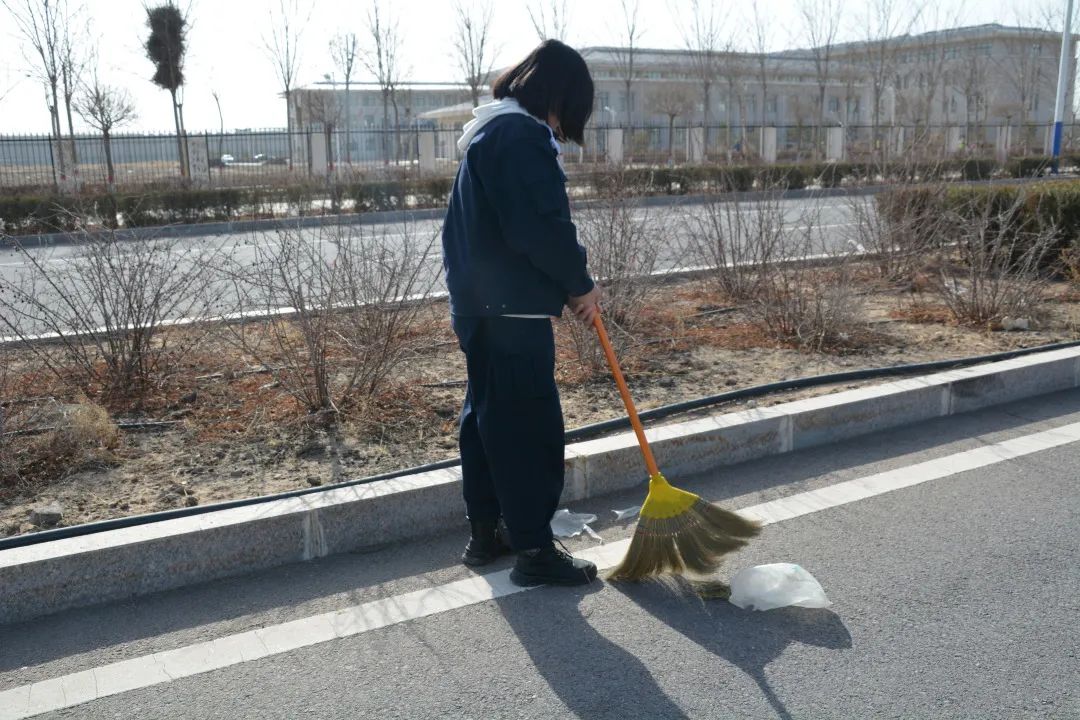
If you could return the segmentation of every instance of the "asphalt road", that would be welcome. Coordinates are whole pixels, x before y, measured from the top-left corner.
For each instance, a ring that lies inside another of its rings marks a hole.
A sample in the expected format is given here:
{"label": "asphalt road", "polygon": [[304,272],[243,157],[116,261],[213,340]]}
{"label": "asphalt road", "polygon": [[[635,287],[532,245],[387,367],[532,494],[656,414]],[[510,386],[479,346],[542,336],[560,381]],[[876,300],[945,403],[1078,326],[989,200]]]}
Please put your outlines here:
{"label": "asphalt road", "polygon": [[[206,294],[215,300],[205,306],[186,297],[163,319],[174,320],[186,313],[222,315],[290,306],[285,294],[236,284],[224,276],[223,270],[248,268],[260,257],[274,256],[280,240],[277,233],[261,231],[220,236],[199,236],[168,241],[178,266],[172,274],[178,277],[194,267],[204,269],[213,280]],[[94,316],[89,325],[101,326],[103,315],[101,304],[75,271],[80,262],[85,266],[85,248],[75,245],[27,249],[27,253],[41,267],[36,271],[27,255],[10,248],[0,249],[0,301],[9,301],[12,296],[4,287],[34,288],[29,293],[48,308],[59,309],[61,321],[72,312],[60,299],[65,292],[80,299],[80,317]],[[797,255],[840,252],[858,248],[852,206],[873,201],[865,197],[780,200],[783,227],[779,255]],[[359,233],[365,238],[380,237],[392,248],[402,248],[408,241],[415,248],[427,248],[416,289],[438,293],[445,289],[441,272],[440,220],[424,220],[407,224],[387,224],[303,229],[298,231],[306,249],[330,263],[336,255],[336,242],[341,232]],[[688,248],[688,242],[698,233],[701,205],[675,205],[635,209],[634,218],[643,224],[646,241],[658,250],[655,269],[659,271],[711,262]],[[745,201],[738,206],[739,217],[752,228],[762,227],[760,203]],[[45,321],[27,319],[22,322],[24,334],[46,333],[51,329]],[[79,322],[62,322],[61,327],[80,327]],[[581,226],[587,210],[575,215]],[[6,328],[0,327],[0,337],[12,334]],[[15,303],[22,312],[28,309],[27,303]],[[65,291],[57,290],[56,279]]]}
{"label": "asphalt road", "polygon": [[[837,719],[870,718],[1079,718],[1080,709],[1080,495],[1077,484],[1080,444],[1075,442],[768,525],[759,540],[730,561],[725,572],[765,562],[798,562],[818,577],[834,604],[827,611],[791,608],[760,613],[741,610],[722,600],[697,600],[679,583],[533,590],[453,609],[127,692],[41,717],[116,718],[760,718]],[[473,576],[454,559],[466,535],[458,532],[365,554],[347,555],[0,628],[0,692],[130,658],[143,657],[376,600],[390,601]],[[952,455],[1080,422],[1080,392],[1072,392],[739,466],[679,483],[734,509],[929,461],[948,463]],[[637,492],[592,500],[574,508],[602,515],[597,528],[608,543],[627,537],[630,529],[610,521],[610,510],[641,502]],[[596,546],[595,540],[569,540],[575,551]]]}

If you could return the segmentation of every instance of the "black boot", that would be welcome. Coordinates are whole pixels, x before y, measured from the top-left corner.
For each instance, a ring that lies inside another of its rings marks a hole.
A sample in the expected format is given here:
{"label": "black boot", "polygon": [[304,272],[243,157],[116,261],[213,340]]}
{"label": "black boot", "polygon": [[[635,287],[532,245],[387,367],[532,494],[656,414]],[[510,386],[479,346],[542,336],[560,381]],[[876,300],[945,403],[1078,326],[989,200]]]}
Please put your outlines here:
{"label": "black boot", "polygon": [[470,521],[471,531],[471,538],[462,556],[462,562],[469,567],[486,565],[501,557],[512,552],[506,539],[501,524],[497,522],[483,521]]}
{"label": "black boot", "polygon": [[563,549],[552,544],[538,549],[518,553],[516,564],[510,575],[511,581],[516,585],[525,587],[546,584],[570,586],[588,584],[597,577],[597,566],[588,561],[575,558]]}

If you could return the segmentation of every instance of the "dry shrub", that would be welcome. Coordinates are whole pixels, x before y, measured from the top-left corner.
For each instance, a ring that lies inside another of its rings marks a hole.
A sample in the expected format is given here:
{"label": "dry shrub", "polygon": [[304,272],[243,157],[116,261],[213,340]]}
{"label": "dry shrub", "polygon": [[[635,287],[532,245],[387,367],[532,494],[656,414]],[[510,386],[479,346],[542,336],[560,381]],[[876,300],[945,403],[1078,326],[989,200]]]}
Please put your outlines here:
{"label": "dry shrub", "polygon": [[816,210],[803,212],[796,230],[786,238],[784,250],[786,259],[773,265],[763,276],[748,309],[749,316],[772,338],[808,351],[818,352],[852,347],[864,332],[865,322],[862,316],[863,300],[854,290],[852,254],[825,253],[829,248],[819,230],[819,216]]}
{"label": "dry shrub", "polygon": [[[172,239],[125,240],[110,232],[87,236],[73,251],[45,251],[16,244],[16,252],[25,264],[25,271],[0,282],[0,328],[21,341],[21,345],[75,393],[98,394],[109,404],[124,405],[133,400],[137,404],[162,371],[201,341],[198,332],[168,333],[170,321],[186,318],[203,320],[228,311],[222,304],[223,286],[213,270],[220,265],[221,252],[212,244],[191,244]],[[52,334],[55,338],[46,344],[37,339],[38,334]]]}
{"label": "dry shrub", "polygon": [[11,488],[33,483],[54,481],[81,471],[112,466],[118,461],[114,453],[121,443],[120,432],[104,407],[88,403],[76,404],[51,403],[43,408],[31,408],[13,416],[7,426],[6,435],[0,439],[0,486]]}
{"label": "dry shrub", "polygon": [[386,379],[404,357],[427,340],[416,331],[426,298],[438,277],[438,266],[427,261],[436,236],[421,234],[412,224],[403,224],[392,229],[374,230],[360,226],[312,229],[288,228],[271,235],[255,235],[251,241],[253,260],[230,271],[247,320],[229,326],[233,341],[257,362],[271,368],[276,381],[321,424],[333,424],[346,406],[360,410],[383,389]]}
{"label": "dry shrub", "polygon": [[[642,327],[643,313],[656,291],[650,277],[657,269],[660,262],[678,265],[677,252],[666,229],[650,221],[647,209],[633,207],[633,192],[617,174],[604,188],[599,202],[577,212],[575,218],[580,241],[587,248],[590,271],[603,290],[602,304],[604,321],[617,355],[629,362]],[[574,317],[567,315],[563,322],[578,361],[587,376],[604,373],[606,362],[593,329],[581,325]]]}
{"label": "dry shrub", "polygon": [[736,194],[729,197],[710,196],[702,205],[687,206],[683,229],[687,255],[694,265],[709,270],[704,276],[708,286],[733,302],[741,302],[755,297],[774,262],[783,255],[785,227],[784,209],[781,192],[765,193],[761,200],[741,201]]}
{"label": "dry shrub", "polygon": [[1030,228],[1020,219],[1025,210],[1026,194],[1020,191],[1014,201],[1003,206],[989,198],[975,197],[961,212],[966,219],[954,232],[955,242],[949,250],[950,254],[930,279],[931,290],[949,310],[958,323],[996,328],[1006,317],[1035,320],[1040,316],[1047,286],[1046,257],[1055,250],[1057,233],[1054,228]]}
{"label": "dry shrub", "polygon": [[848,244],[858,252],[871,254],[874,265],[882,279],[890,281],[912,281],[924,266],[928,256],[937,252],[941,246],[941,237],[947,236],[947,226],[956,222],[953,217],[939,211],[944,204],[941,199],[948,190],[944,185],[932,188],[922,188],[917,192],[895,190],[881,195],[871,201],[859,196],[849,197],[848,204],[853,222],[848,233]]}

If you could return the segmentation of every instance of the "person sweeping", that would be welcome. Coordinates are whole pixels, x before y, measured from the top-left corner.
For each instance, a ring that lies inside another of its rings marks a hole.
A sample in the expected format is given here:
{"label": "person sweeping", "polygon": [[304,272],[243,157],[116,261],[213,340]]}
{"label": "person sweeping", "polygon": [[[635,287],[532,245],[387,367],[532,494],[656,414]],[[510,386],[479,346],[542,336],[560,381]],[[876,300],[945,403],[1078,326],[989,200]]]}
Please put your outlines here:
{"label": "person sweeping", "polygon": [[524,586],[543,584],[576,585],[593,581],[598,573],[595,564],[573,557],[555,544],[550,525],[564,485],[564,425],[555,375],[555,348],[552,322],[568,306],[581,322],[592,324],[599,311],[600,293],[588,271],[585,250],[578,242],[559,159],[560,142],[583,143],[584,129],[594,106],[594,85],[586,64],[578,52],[558,41],[548,40],[493,83],[493,102],[476,108],[457,145],[464,155],[453,186],[443,229],[443,257],[453,328],[466,359],[468,384],[459,422],[464,501],[472,535],[461,560],[467,565],[479,567],[513,551],[517,556],[510,580]]}
{"label": "person sweeping", "polygon": [[[444,262],[454,330],[467,359],[468,388],[459,424],[465,505],[472,533],[462,559],[466,565],[484,565],[513,550],[518,558],[509,578],[518,585],[589,583],[597,576],[597,567],[556,547],[550,526],[563,487],[564,427],[554,374],[555,352],[552,322],[567,305],[583,323],[594,326],[636,434],[649,475],[649,490],[625,558],[608,574],[611,580],[636,581],[666,573],[709,576],[725,555],[746,545],[760,530],[760,524],[671,485],[658,468],[600,316],[600,294],[587,269],[585,249],[578,243],[559,161],[560,141],[581,142],[593,105],[593,83],[583,58],[568,46],[550,39],[493,83],[494,102],[477,108],[458,145],[465,155],[454,184],[443,231]],[[500,519],[505,523],[508,541],[500,531]]]}

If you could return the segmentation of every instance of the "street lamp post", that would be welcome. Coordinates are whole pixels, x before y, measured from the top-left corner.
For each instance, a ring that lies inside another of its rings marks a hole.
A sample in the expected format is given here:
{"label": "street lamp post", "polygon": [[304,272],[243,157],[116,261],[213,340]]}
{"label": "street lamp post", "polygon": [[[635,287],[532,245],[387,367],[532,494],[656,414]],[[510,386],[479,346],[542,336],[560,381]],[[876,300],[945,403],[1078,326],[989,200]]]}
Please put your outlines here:
{"label": "street lamp post", "polygon": [[1059,71],[1054,123],[1052,155],[1052,172],[1058,175],[1062,140],[1066,90],[1070,65],[1072,58],[1071,28],[1073,8],[1073,0],[1067,0],[1066,12],[1064,24],[1059,62]]}

